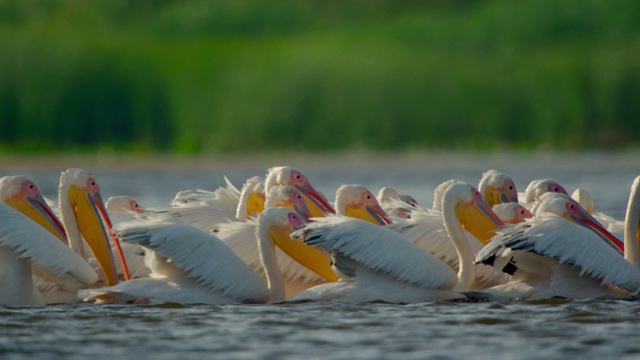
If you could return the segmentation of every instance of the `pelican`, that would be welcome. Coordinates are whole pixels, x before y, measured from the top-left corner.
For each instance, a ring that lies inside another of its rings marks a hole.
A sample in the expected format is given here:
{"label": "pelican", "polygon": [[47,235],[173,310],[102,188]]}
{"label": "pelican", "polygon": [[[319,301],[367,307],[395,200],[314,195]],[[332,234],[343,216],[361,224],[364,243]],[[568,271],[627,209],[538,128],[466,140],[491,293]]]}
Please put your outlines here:
{"label": "pelican", "polygon": [[383,225],[391,223],[391,221],[374,196],[365,186],[356,184],[345,184],[340,186],[336,192],[335,205],[336,214],[356,218],[368,221],[379,225]]}
{"label": "pelican", "polygon": [[98,274],[85,260],[69,248],[63,227],[45,201],[36,185],[24,176],[5,176],[0,181],[0,198],[3,203],[0,208],[0,272],[3,276],[0,280],[0,304],[9,305],[43,305],[52,301],[48,295],[53,289],[42,284],[55,284],[55,288],[61,291],[74,293],[79,289],[93,286],[99,279]]}
{"label": "pelican", "polygon": [[271,187],[278,185],[289,185],[293,186],[301,192],[309,209],[313,211],[312,217],[323,216],[326,214],[335,213],[335,211],[329,203],[324,195],[313,187],[309,181],[300,171],[289,166],[277,166],[269,169],[265,181],[265,193],[268,193]]}
{"label": "pelican", "polygon": [[586,189],[578,188],[571,194],[571,198],[580,204],[585,210],[591,214],[593,214],[595,209],[594,203],[593,199],[591,195]]}
{"label": "pelican", "polygon": [[472,265],[473,251],[465,235],[461,224],[471,227],[485,228],[482,224],[494,224],[499,221],[488,207],[477,190],[469,184],[455,182],[450,184],[443,196],[443,217],[446,231],[458,257],[458,276],[450,266],[390,228],[393,225],[377,226],[363,220],[328,217],[306,225],[304,229],[294,232],[291,236],[330,253],[336,270],[340,275],[340,281],[316,286],[297,295],[293,300],[338,300],[352,302],[382,301],[396,303],[432,301],[465,297],[453,289],[470,289],[475,287],[476,275],[476,267]]}
{"label": "pelican", "polygon": [[115,196],[108,198],[105,204],[105,209],[109,212],[124,212],[129,211],[131,212],[142,213],[143,209],[141,205],[131,196],[124,195],[122,196]]}
{"label": "pelican", "polygon": [[259,215],[258,220],[257,238],[262,264],[267,277],[266,283],[230,249],[218,238],[211,233],[206,233],[186,224],[169,219],[124,224],[115,230],[117,236],[125,242],[136,243],[146,248],[146,261],[152,272],[151,277],[147,278],[130,280],[111,287],[83,290],[78,292],[78,296],[86,301],[105,302],[126,302],[146,298],[153,302],[173,302],[187,304],[208,304],[212,305],[250,303],[262,303],[284,299],[285,293],[281,274],[275,257],[274,244],[293,253],[301,249],[300,243],[289,238],[291,232],[302,227],[305,221],[297,214],[286,208],[269,208]]}
{"label": "pelican", "polygon": [[508,224],[515,224],[520,223],[524,221],[529,218],[533,218],[533,215],[527,208],[520,204],[516,202],[510,202],[506,203],[496,204],[491,208],[494,212],[500,219],[503,223]]}
{"label": "pelican", "polygon": [[558,193],[568,195],[568,192],[558,183],[554,180],[550,179],[543,179],[539,180],[535,180],[531,181],[525,191],[523,198],[523,203],[526,205],[530,205],[534,203],[539,200],[542,195],[549,192]]}
{"label": "pelican", "polygon": [[[459,256],[452,240],[452,236],[464,237],[474,253],[478,252],[491,238],[503,223],[483,199],[482,195],[472,186],[464,182],[449,180],[439,185],[434,191],[434,206],[441,210],[427,209],[417,209],[412,212],[409,219],[398,221],[385,226],[401,234],[424,250],[434,255],[457,271],[459,267]],[[509,278],[488,266],[475,266],[475,280],[473,284],[473,288],[486,288],[504,282]],[[458,207],[456,211],[443,211],[451,206]],[[446,200],[444,195],[452,188]]]}
{"label": "pelican", "polygon": [[[510,282],[482,291],[492,297],[501,300],[523,300],[555,297],[582,298],[592,298],[606,296],[616,296],[635,291],[640,287],[640,272],[622,256],[622,249],[630,253],[637,248],[636,241],[629,241],[632,249],[628,249],[604,228],[576,202],[567,195],[549,194],[542,199],[535,212],[535,216],[524,223],[506,228],[499,234],[476,256],[475,261],[479,263],[486,263],[513,275]],[[635,221],[637,227],[637,212]],[[633,259],[637,261],[637,254]]]}
{"label": "pelican", "polygon": [[[188,195],[184,195],[180,199],[185,202],[181,206],[169,208],[152,209],[146,212],[157,214],[165,214],[184,222],[206,232],[216,227],[220,224],[235,221],[245,221],[259,214],[264,208],[264,185],[259,177],[252,177],[246,181],[236,200],[230,200],[230,195],[220,195],[232,192],[228,189],[233,186],[227,179],[228,184],[227,188],[220,188],[216,190],[216,197],[210,199],[206,202],[199,202],[192,200],[188,200]],[[223,201],[220,199],[227,199]]]}
{"label": "pelican", "polygon": [[483,172],[478,188],[484,199],[487,204],[492,207],[496,204],[514,202],[518,203],[518,195],[515,183],[509,175],[494,169]]}
{"label": "pelican", "polygon": [[224,210],[231,214],[235,213],[241,192],[232,184],[226,176],[224,176],[227,187],[218,187],[214,192],[202,189],[186,190],[178,192],[172,201],[171,205],[175,208],[190,207],[198,207],[202,206],[219,208]]}
{"label": "pelican", "polygon": [[[331,269],[328,257],[320,251],[310,246],[305,246],[294,256],[276,247],[275,252],[284,277],[286,298],[289,298],[307,288],[329,281],[334,281],[338,278]],[[226,243],[229,248],[257,273],[266,280],[266,275],[260,261],[260,254],[256,240],[259,224],[256,220],[251,219],[243,222],[239,221],[219,224],[215,229],[216,235]],[[267,209],[279,207],[288,208],[304,219],[308,219],[314,211],[309,209],[302,193],[295,187],[288,185],[279,185],[271,187],[264,204]],[[307,259],[300,259],[296,256],[303,256]],[[310,203],[313,208],[315,203]],[[316,213],[321,211],[316,209]]]}
{"label": "pelican", "polygon": [[[80,169],[69,169],[61,173],[58,197],[60,215],[69,241],[69,246],[84,259],[88,259],[91,253],[108,285],[114,285],[119,281],[109,239],[111,221],[106,211],[100,192],[100,188],[94,177],[88,171]],[[127,266],[118,241],[114,238],[114,244],[126,278],[129,278]],[[90,248],[86,250],[85,242]]]}
{"label": "pelican", "polygon": [[[130,196],[115,196],[107,199],[105,203],[105,207],[113,224],[117,224],[129,221],[146,216],[153,216],[154,213],[148,211],[139,204],[137,200]],[[138,245],[126,243],[121,243],[120,247],[125,259],[130,278],[148,277],[151,271],[144,265],[144,250]],[[116,271],[120,278],[124,277],[122,267],[120,262],[116,262]],[[114,256],[118,256],[116,249],[113,248]]]}

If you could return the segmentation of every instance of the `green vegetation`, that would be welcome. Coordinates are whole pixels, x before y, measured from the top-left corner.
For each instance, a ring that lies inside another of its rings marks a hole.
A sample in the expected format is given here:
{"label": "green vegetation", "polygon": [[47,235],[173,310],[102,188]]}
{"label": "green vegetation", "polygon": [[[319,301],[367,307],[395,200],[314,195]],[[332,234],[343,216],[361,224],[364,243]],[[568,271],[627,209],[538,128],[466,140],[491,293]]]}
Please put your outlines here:
{"label": "green vegetation", "polygon": [[425,1],[366,0],[345,1],[285,0],[0,0],[0,151],[28,151],[112,149],[118,151],[208,151],[306,150],[519,149],[619,149],[640,146],[640,0],[447,0]]}

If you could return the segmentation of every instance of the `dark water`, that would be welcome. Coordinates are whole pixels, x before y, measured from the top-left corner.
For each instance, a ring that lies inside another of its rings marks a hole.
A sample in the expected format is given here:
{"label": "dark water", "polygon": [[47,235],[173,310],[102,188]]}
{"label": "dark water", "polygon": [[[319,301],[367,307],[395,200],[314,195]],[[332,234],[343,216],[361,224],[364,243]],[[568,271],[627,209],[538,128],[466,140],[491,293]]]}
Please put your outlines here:
{"label": "dark water", "polygon": [[311,304],[244,306],[131,306],[64,305],[41,308],[0,308],[0,357],[4,359],[23,358],[105,359],[118,358],[188,359],[211,358],[238,359],[320,359],[324,358],[347,359],[525,359],[604,358],[633,359],[640,357],[640,342],[636,341],[640,322],[640,306],[638,302],[618,300],[579,301],[558,299],[514,304],[481,303],[477,304],[433,303],[402,305],[374,304],[359,305],[331,304]]}
{"label": "dark water", "polygon": [[[640,304],[635,300],[551,300],[511,304],[485,303],[430,303],[403,305],[373,304],[353,305],[322,303],[285,304],[254,306],[181,306],[169,304],[160,306],[130,305],[125,306],[59,305],[40,308],[0,308],[0,359],[75,359],[149,358],[162,359],[216,358],[227,359],[298,359],[302,358],[373,359],[526,359],[603,358],[640,359]],[[223,174],[239,187],[250,176],[263,175],[271,165],[295,165],[331,199],[340,183],[361,183],[376,193],[381,186],[391,186],[430,207],[434,187],[442,181],[453,178],[477,184],[483,171],[494,168],[510,173],[521,192],[532,179],[555,178],[571,193],[577,186],[592,192],[597,209],[619,219],[623,218],[631,182],[640,172],[640,153],[581,153],[577,154],[499,155],[445,154],[322,156],[274,156],[257,158],[135,159],[114,157],[98,158],[0,159],[2,175],[22,174],[31,177],[49,197],[55,198],[60,171],[70,167],[82,167],[93,172],[101,186],[104,197],[127,194],[136,197],[144,206],[159,206],[170,202],[177,191],[195,188],[213,189],[224,184]]]}

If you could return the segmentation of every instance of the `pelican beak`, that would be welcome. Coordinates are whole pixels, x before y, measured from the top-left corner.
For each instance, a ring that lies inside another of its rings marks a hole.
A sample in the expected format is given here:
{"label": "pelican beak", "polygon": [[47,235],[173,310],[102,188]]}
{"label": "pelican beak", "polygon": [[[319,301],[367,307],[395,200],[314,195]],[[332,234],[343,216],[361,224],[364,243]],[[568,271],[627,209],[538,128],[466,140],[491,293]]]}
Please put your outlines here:
{"label": "pelican beak", "polygon": [[34,197],[28,196],[18,199],[8,199],[6,203],[26,215],[46,229],[64,243],[68,244],[66,233],[62,224],[54,214],[51,208],[46,203],[41,194]]}
{"label": "pelican beak", "polygon": [[501,195],[504,195],[499,190],[490,186],[488,187],[487,187],[483,195],[483,197],[486,203],[491,207],[496,204],[502,203],[502,200]]}
{"label": "pelican beak", "polygon": [[305,202],[307,206],[311,212],[312,217],[321,217],[328,213],[335,214],[335,211],[323,195],[310,185],[305,186],[295,185],[296,189],[305,197]]}
{"label": "pelican beak", "polygon": [[265,196],[262,194],[253,192],[249,196],[247,200],[247,212],[250,217],[254,217],[261,213],[264,209]]}
{"label": "pelican beak", "polygon": [[609,245],[615,250],[622,255],[624,254],[624,243],[613,235],[606,229],[594,218],[585,210],[581,208],[579,212],[575,214],[568,214],[565,218],[579,225],[585,226],[593,231]]}
{"label": "pelican beak", "polygon": [[460,204],[456,205],[455,212],[458,219],[462,227],[468,231],[481,242],[485,245],[489,244],[490,239],[494,236],[496,231],[504,224],[492,210],[486,202],[482,201],[478,202],[472,202],[465,204]]}
{"label": "pelican beak", "polygon": [[337,281],[338,277],[331,268],[330,260],[325,253],[318,249],[295,239],[291,239],[290,235],[293,229],[283,229],[273,225],[268,231],[270,237],[273,244],[279,248],[293,259],[329,282]]}
{"label": "pelican beak", "polygon": [[516,193],[515,197],[509,194],[508,189],[497,189],[490,186],[485,190],[483,197],[486,203],[491,207],[497,204],[512,202],[518,202],[517,195]]}
{"label": "pelican beak", "polygon": [[384,225],[392,223],[392,222],[384,210],[379,205],[371,206],[367,205],[365,206],[347,206],[345,210],[345,214],[350,217],[357,218],[363,220],[368,221],[377,225]]}
{"label": "pelican beak", "polygon": [[[106,212],[103,202],[99,194],[94,194],[80,189],[74,186],[71,186],[68,193],[70,200],[75,212],[80,232],[90,248],[100,267],[109,286],[117,284],[118,280],[116,269],[114,262],[109,239],[110,228],[111,224]],[[103,218],[108,228],[104,228]]]}
{"label": "pelican beak", "polygon": [[310,222],[310,217],[311,219],[312,215],[306,203],[299,205],[295,204],[291,204],[289,207],[301,217],[306,222]]}

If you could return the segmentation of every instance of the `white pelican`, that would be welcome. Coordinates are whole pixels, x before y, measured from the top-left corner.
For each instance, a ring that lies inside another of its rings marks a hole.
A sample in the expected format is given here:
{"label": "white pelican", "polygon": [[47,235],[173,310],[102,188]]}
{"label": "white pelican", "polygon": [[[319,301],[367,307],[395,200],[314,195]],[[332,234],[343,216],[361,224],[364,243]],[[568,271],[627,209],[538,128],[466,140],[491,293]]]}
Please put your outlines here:
{"label": "white pelican", "polygon": [[115,196],[108,198],[105,203],[105,207],[108,212],[120,212],[127,211],[139,213],[143,213],[143,209],[137,200],[130,196],[124,195],[122,196]]}
{"label": "white pelican", "polygon": [[[264,186],[259,177],[253,177],[246,181],[236,200],[231,201],[230,196],[220,194],[229,194],[229,189],[233,185],[229,182],[226,189],[220,188],[216,190],[217,195],[208,202],[202,202],[192,201],[188,203],[184,203],[183,206],[167,208],[151,209],[146,212],[156,214],[165,214],[184,222],[206,232],[216,227],[220,224],[235,221],[245,221],[259,214],[264,208]],[[227,199],[223,201],[220,199]]]}
{"label": "white pelican", "polygon": [[[0,281],[0,305],[21,305],[40,306],[44,305],[45,301],[33,282],[33,275],[55,282],[60,286],[70,291],[82,289],[95,284],[99,278],[94,269],[82,258],[43,227],[37,224],[30,218],[11,207],[0,203],[0,222],[2,226],[0,233],[0,273],[2,277]],[[47,212],[38,216],[43,225],[54,221]],[[40,211],[37,207],[34,211]]]}
{"label": "white pelican", "polygon": [[[320,251],[310,246],[305,246],[293,256],[278,248],[277,242],[275,252],[284,278],[286,298],[289,298],[301,291],[310,287],[329,281],[334,281],[338,278],[331,269],[328,257]],[[256,245],[257,241],[259,223],[254,218],[243,222],[239,221],[219,224],[215,230],[218,237],[223,241],[248,265],[257,273],[266,280],[266,275],[260,261],[260,253]],[[301,192],[292,186],[280,186],[272,186],[265,201],[265,208],[283,207],[288,208],[304,219],[308,219],[313,211],[309,209]],[[302,260],[296,256],[305,256]],[[316,213],[322,210],[316,209]]]}
{"label": "white pelican", "polygon": [[[52,289],[44,284],[55,284],[55,288],[65,292],[75,293],[78,289],[94,285],[99,278],[95,270],[83,259],[68,247],[66,234],[63,227],[45,201],[36,185],[24,176],[6,176],[0,179],[0,200],[7,205],[0,205],[0,223],[2,227],[0,231],[0,274],[3,274],[0,284],[0,303],[18,305],[42,305],[53,301],[48,296]],[[36,285],[44,292],[45,297],[37,290]]]}
{"label": "white pelican", "polygon": [[532,204],[539,200],[542,195],[549,192],[563,194],[568,195],[568,192],[558,183],[554,180],[550,179],[542,179],[540,180],[534,180],[530,182],[524,193],[522,202],[526,205],[527,204]]}
{"label": "white pelican", "polygon": [[397,303],[431,301],[464,297],[453,290],[475,288],[476,268],[472,263],[474,254],[461,225],[478,228],[494,228],[499,221],[487,206],[479,192],[469,184],[455,182],[450,184],[443,197],[444,231],[449,234],[448,241],[453,244],[458,260],[458,277],[453,269],[430,253],[423,250],[403,236],[392,230],[394,224],[381,227],[362,220],[349,220],[342,218],[317,219],[317,223],[309,223],[304,229],[294,232],[291,236],[329,252],[332,256],[334,266],[341,276],[338,282],[319,285],[301,293],[293,300],[340,300],[352,302],[382,301]]}
{"label": "white pelican", "polygon": [[510,202],[506,203],[496,204],[491,208],[494,212],[500,219],[503,223],[508,224],[515,224],[520,223],[524,221],[529,218],[533,218],[533,215],[527,208],[520,204],[516,202]]}
{"label": "white pelican", "polygon": [[[457,271],[460,257],[452,241],[452,235],[460,238],[464,237],[471,248],[473,255],[480,250],[503,224],[502,222],[483,199],[482,195],[472,186],[463,182],[451,180],[443,183],[434,190],[434,205],[440,208],[440,211],[429,209],[418,209],[412,212],[409,219],[394,222],[387,227],[401,234],[424,250],[434,255]],[[475,266],[475,277],[474,288],[482,288],[492,286],[506,281],[507,277],[489,266]],[[452,207],[457,210],[443,211]]]}
{"label": "white pelican", "polygon": [[125,242],[132,242],[145,247],[148,266],[152,269],[152,275],[148,278],[130,280],[111,287],[79,291],[78,296],[86,301],[107,302],[126,302],[146,298],[154,302],[172,302],[188,304],[200,303],[213,305],[247,303],[262,303],[285,299],[284,286],[273,248],[275,244],[289,251],[295,252],[301,249],[300,243],[289,238],[289,234],[294,230],[302,227],[304,223],[302,218],[287,208],[272,208],[264,211],[258,218],[259,225],[257,235],[262,264],[267,275],[267,284],[218,238],[210,233],[206,233],[186,224],[170,220],[156,220],[126,224],[116,229],[117,236]]}
{"label": "white pelican", "polygon": [[571,194],[571,198],[580,204],[585,210],[591,214],[593,214],[595,209],[594,203],[593,199],[591,195],[586,189],[578,188]]}
{"label": "white pelican", "polygon": [[[102,200],[99,186],[94,177],[87,170],[77,169],[69,169],[61,173],[58,195],[59,207],[62,222],[69,240],[69,246],[86,260],[90,254],[85,248],[85,240],[107,283],[113,285],[119,282],[110,244],[110,235],[111,221],[107,213]],[[112,239],[125,274],[125,278],[129,277],[126,263],[117,239]]]}
{"label": "white pelican", "polygon": [[383,225],[391,223],[390,219],[371,192],[364,185],[349,185],[345,184],[340,186],[336,192],[335,206],[336,214],[356,218],[368,221],[379,225]]}
{"label": "white pelican", "polygon": [[[510,282],[482,291],[500,300],[523,300],[555,297],[582,298],[592,298],[604,296],[613,296],[635,291],[640,287],[640,272],[621,256],[623,244],[607,231],[576,202],[566,195],[545,196],[536,209],[535,217],[521,224],[507,228],[477,255],[475,261],[492,265],[501,270],[513,275]],[[633,248],[638,249],[634,241]]]}
{"label": "white pelican", "polygon": [[225,210],[231,215],[235,214],[238,202],[240,198],[240,192],[229,180],[225,175],[226,187],[218,187],[215,191],[211,191],[200,189],[190,190],[186,190],[178,192],[172,201],[172,207],[180,208],[183,207],[201,207],[199,206],[213,207]]}
{"label": "white pelican", "polygon": [[[4,203],[16,209],[27,216],[31,218],[42,226],[64,243],[68,243],[67,236],[63,226],[45,200],[36,184],[24,176],[5,176],[0,179],[0,202]],[[43,214],[47,216],[42,217]]]}
{"label": "white pelican", "polygon": [[278,185],[290,185],[299,190],[304,197],[309,209],[313,211],[312,217],[323,216],[326,214],[335,213],[335,211],[329,203],[324,195],[313,187],[307,178],[299,171],[289,166],[277,166],[269,169],[265,180],[265,193],[268,193],[271,187]]}
{"label": "white pelican", "polygon": [[[132,196],[115,196],[107,199],[105,203],[105,207],[113,224],[117,224],[133,220],[141,217],[150,216],[154,216],[154,212],[149,213]],[[148,277],[151,271],[144,265],[144,250],[138,245],[126,243],[122,243],[120,246],[126,262],[130,278]],[[123,275],[122,267],[120,262],[115,262],[116,270],[119,275]],[[114,256],[118,256],[114,248]]]}
{"label": "white pelican", "polygon": [[393,231],[360,219],[345,218],[339,215],[319,219],[307,225],[304,229],[294,232],[291,236],[330,253],[334,267],[340,275],[340,281],[315,286],[298,294],[292,300],[324,301],[335,300],[353,303],[380,301],[392,303],[408,303],[444,300],[465,297],[453,290],[459,282],[455,272],[448,266],[430,254],[420,249],[405,238]]}
{"label": "white pelican", "polygon": [[502,203],[518,202],[518,195],[515,183],[510,176],[497,170],[492,169],[483,173],[478,186],[478,189],[489,206],[493,207],[494,205]]}

